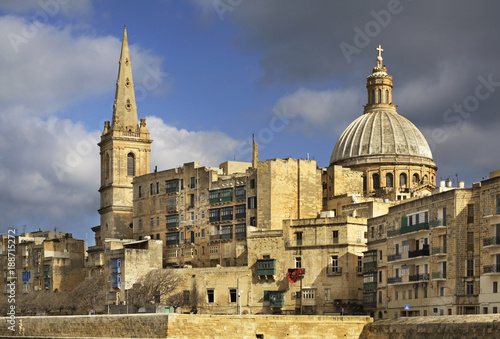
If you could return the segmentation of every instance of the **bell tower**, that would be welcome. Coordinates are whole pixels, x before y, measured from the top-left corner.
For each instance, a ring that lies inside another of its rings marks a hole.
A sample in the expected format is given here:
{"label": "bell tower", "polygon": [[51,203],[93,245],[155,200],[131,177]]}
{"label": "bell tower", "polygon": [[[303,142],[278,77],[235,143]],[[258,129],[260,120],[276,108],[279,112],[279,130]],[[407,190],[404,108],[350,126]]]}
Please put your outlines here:
{"label": "bell tower", "polygon": [[105,121],[101,139],[99,143],[101,164],[100,206],[99,213],[101,217],[101,238],[132,238],[133,230],[132,226],[133,218],[133,177],[149,173],[150,163],[150,146],[152,142],[146,124],[146,119],[142,117],[138,123],[137,112],[126,28],[124,27],[123,37],[113,110],[112,121]]}

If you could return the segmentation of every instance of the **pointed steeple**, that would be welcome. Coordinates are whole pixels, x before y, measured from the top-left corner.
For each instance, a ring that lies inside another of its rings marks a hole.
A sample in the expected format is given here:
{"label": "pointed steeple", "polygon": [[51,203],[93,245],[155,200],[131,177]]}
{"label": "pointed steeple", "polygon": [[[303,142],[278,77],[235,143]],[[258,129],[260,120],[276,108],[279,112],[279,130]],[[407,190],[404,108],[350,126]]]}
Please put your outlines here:
{"label": "pointed steeple", "polygon": [[123,38],[119,63],[119,68],[116,86],[115,98],[113,108],[113,117],[111,127],[114,130],[137,132],[139,128],[138,123],[137,111],[132,74],[131,62],[127,37],[126,26],[124,26]]}
{"label": "pointed steeple", "polygon": [[377,66],[372,69],[372,74],[367,77],[368,105],[365,106],[364,113],[368,113],[378,108],[389,109],[395,111],[395,105],[392,104],[392,91],[393,85],[392,80],[392,76],[388,75],[386,67],[383,64],[383,59],[381,53],[383,50],[380,44],[376,49],[378,53],[377,60]]}

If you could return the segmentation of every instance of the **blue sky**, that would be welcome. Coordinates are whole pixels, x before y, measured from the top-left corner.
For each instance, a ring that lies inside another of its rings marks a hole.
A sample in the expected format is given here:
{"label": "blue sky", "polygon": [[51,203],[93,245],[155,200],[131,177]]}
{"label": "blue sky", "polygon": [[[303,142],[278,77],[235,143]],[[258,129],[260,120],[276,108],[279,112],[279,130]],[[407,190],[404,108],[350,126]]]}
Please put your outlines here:
{"label": "blue sky", "polygon": [[124,1],[56,0],[22,1],[9,0],[0,2],[0,96],[3,107],[0,114],[0,234],[11,228],[28,231],[57,228],[93,243],[91,227],[99,224],[99,159],[97,143],[105,120],[111,119],[123,24],[127,25],[139,117],[146,117],[153,140],[151,165],[163,170],[194,160],[211,167],[227,160],[250,161],[249,140],[255,132],[260,159],[294,157],[316,159],[320,166],[327,166],[336,141],[342,131],[361,114],[366,100],[366,77],[376,63],[376,46],[382,44],[384,62],[394,81],[394,100],[400,113],[417,125],[428,139],[438,168],[438,179],[457,175],[469,186],[499,168],[498,115],[500,82],[498,5],[490,1],[387,1],[349,2],[281,0],[202,0]]}

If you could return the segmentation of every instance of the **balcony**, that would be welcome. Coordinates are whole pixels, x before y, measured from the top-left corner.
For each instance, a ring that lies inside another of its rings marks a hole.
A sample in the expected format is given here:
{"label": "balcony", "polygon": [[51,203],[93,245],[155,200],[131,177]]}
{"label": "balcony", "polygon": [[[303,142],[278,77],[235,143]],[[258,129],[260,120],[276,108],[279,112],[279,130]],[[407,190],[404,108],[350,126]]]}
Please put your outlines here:
{"label": "balcony", "polygon": [[500,264],[495,264],[491,265],[485,266],[483,268],[483,273],[486,274],[496,274],[500,273]]}
{"label": "balcony", "polygon": [[500,237],[494,236],[496,237],[492,237],[483,239],[483,245],[484,247],[493,246],[499,246],[500,244]]}
{"label": "balcony", "polygon": [[165,242],[165,244],[166,246],[179,245],[179,241],[178,239],[170,240],[167,239]]}
{"label": "balcony", "polygon": [[446,272],[442,271],[438,271],[436,272],[432,272],[432,280],[445,280],[446,278]]}
{"label": "balcony", "polygon": [[166,225],[166,229],[175,229],[179,227],[179,222],[177,221],[173,222],[167,222]]}
{"label": "balcony", "polygon": [[428,245],[424,245],[424,248],[422,249],[411,251],[409,251],[409,258],[412,258],[425,256],[429,256],[429,249]]}
{"label": "balcony", "polygon": [[365,283],[364,282],[363,287],[365,290],[372,289],[376,289],[377,287],[377,283],[376,281],[374,282]]}
{"label": "balcony", "polygon": [[210,234],[210,241],[216,241],[221,239],[221,234],[217,233],[215,234]]}
{"label": "balcony", "polygon": [[409,277],[409,281],[411,282],[428,281],[429,279],[429,274],[427,273],[425,273],[423,274],[410,275]]}
{"label": "balcony", "polygon": [[429,223],[427,222],[423,222],[425,223],[421,223],[407,226],[400,229],[401,232],[399,233],[404,234],[414,232],[422,230],[429,230]]}
{"label": "balcony", "polygon": [[445,227],[447,226],[443,224],[443,220],[441,219],[438,219],[430,221],[430,225],[432,228],[441,227]]}
{"label": "balcony", "polygon": [[391,255],[388,255],[387,260],[388,262],[395,261],[403,259],[402,258],[401,254],[395,254]]}
{"label": "balcony", "polygon": [[397,284],[402,283],[402,277],[390,277],[387,279],[387,283],[388,285],[393,284]]}
{"label": "balcony", "polygon": [[376,269],[377,267],[377,262],[375,261],[371,262],[367,262],[363,263],[363,270],[367,270]]}
{"label": "balcony", "polygon": [[276,259],[258,259],[257,262],[257,273],[259,276],[266,275],[276,275]]}
{"label": "balcony", "polygon": [[232,239],[233,237],[232,229],[231,231],[222,233],[220,237],[222,241],[223,240],[228,239]]}
{"label": "balcony", "polygon": [[327,268],[327,275],[341,275],[342,273],[342,267],[334,266],[330,266],[328,267]]}
{"label": "balcony", "polygon": [[447,248],[445,247],[433,247],[432,250],[432,255],[445,255],[447,252]]}
{"label": "balcony", "polygon": [[236,231],[235,235],[236,239],[242,239],[246,237],[246,232],[245,230],[243,231],[239,231],[241,232]]}
{"label": "balcony", "polygon": [[363,303],[364,310],[365,309],[376,309],[377,307],[377,303],[375,302],[367,302]]}
{"label": "balcony", "polygon": [[484,208],[483,211],[483,217],[488,217],[496,215],[500,215],[500,206],[495,206],[497,207],[492,208],[494,207]]}
{"label": "balcony", "polygon": [[269,297],[270,307],[283,307],[284,305],[284,292],[280,291],[269,291]]}
{"label": "balcony", "polygon": [[238,211],[235,215],[236,219],[245,219],[246,217],[246,212],[244,212],[238,213]]}

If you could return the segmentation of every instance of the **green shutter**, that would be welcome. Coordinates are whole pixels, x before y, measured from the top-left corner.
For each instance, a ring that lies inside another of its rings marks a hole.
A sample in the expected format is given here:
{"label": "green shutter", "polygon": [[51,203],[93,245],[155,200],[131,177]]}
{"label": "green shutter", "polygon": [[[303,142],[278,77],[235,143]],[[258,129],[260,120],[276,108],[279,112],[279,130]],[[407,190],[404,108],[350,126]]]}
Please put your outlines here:
{"label": "green shutter", "polygon": [[408,218],[406,217],[402,217],[401,220],[401,227],[407,227],[408,225]]}

